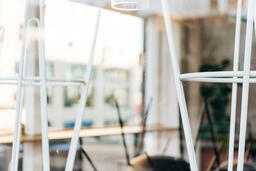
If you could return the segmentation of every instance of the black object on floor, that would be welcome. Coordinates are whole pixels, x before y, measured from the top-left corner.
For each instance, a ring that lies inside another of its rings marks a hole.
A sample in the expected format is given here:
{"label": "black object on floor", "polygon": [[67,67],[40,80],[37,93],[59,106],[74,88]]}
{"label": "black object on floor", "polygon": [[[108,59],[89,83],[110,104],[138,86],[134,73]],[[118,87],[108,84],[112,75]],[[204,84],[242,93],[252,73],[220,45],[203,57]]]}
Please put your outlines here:
{"label": "black object on floor", "polygon": [[181,159],[177,159],[169,156],[156,156],[158,155],[152,156],[142,155],[140,156],[135,158],[130,162],[131,166],[129,166],[128,171],[190,171],[190,169],[189,164],[185,161]]}

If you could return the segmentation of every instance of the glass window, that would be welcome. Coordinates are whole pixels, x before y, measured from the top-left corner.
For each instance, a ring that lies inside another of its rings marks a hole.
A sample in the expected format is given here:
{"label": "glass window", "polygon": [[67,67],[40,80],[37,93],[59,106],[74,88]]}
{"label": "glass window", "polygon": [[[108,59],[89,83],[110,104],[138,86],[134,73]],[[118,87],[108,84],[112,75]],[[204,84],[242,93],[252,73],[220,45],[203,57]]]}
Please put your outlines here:
{"label": "glass window", "polygon": [[[76,64],[65,64],[64,67],[65,67],[64,70],[64,76],[65,78],[80,79],[84,79],[86,72],[86,65]],[[94,80],[95,78],[95,68],[93,68],[92,71],[91,80]]]}
{"label": "glass window", "polygon": [[123,82],[122,83],[128,82],[129,76],[129,71],[124,69],[117,69],[111,68],[113,69],[105,69],[104,75],[104,79],[107,81],[113,81],[119,83]]}
{"label": "glass window", "polygon": [[[65,87],[64,90],[64,106],[67,107],[71,107],[76,104],[78,104],[80,100],[80,97],[82,89],[81,85],[80,87],[69,86],[71,87]],[[90,86],[88,90],[88,94],[87,99],[86,106],[89,107],[93,106],[93,90],[94,88]]]}
{"label": "glass window", "polygon": [[[73,86],[69,86],[64,88],[64,106],[67,107],[71,107],[75,104],[79,103],[80,99],[81,91],[82,91],[82,87]],[[85,65],[75,64],[65,64],[64,72],[64,76],[65,78],[80,79],[84,79],[84,78],[86,71],[86,67]],[[91,107],[89,106],[93,106],[93,87],[89,87],[87,101],[86,106]],[[91,79],[94,80],[95,78],[95,69],[93,69]]]}
{"label": "glass window", "polygon": [[120,104],[121,106],[125,106],[128,107],[129,103],[129,71],[125,69],[113,68],[109,69],[105,69],[104,74],[104,100],[105,104],[113,105],[113,98],[116,98]]}

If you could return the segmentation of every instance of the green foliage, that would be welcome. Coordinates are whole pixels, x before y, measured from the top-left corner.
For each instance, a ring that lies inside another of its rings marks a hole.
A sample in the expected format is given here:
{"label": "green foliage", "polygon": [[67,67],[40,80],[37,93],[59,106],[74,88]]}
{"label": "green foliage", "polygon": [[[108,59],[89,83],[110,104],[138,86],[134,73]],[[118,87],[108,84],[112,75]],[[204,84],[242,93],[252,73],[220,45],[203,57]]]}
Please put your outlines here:
{"label": "green foliage", "polygon": [[[212,120],[213,122],[213,127],[215,135],[218,141],[225,141],[228,136],[229,130],[229,117],[227,114],[227,106],[229,102],[229,95],[231,91],[230,85],[221,83],[207,83],[200,85],[200,93],[202,97],[208,101]],[[227,60],[223,60],[220,65],[212,65],[208,64],[200,66],[200,72],[215,71],[222,71],[229,65],[229,61]],[[210,140],[211,136],[208,123],[204,123],[200,125],[199,135],[202,140]]]}

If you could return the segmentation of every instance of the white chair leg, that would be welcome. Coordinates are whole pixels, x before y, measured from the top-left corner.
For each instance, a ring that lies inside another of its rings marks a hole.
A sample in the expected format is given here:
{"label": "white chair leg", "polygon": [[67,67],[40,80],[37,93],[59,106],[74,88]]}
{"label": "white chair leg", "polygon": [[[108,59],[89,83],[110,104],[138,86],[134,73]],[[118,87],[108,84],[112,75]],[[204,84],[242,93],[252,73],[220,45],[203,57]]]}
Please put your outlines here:
{"label": "white chair leg", "polygon": [[26,53],[28,44],[27,41],[26,30],[27,26],[31,23],[28,22],[25,26],[23,30],[22,48],[21,51],[22,51],[19,66],[19,73],[17,90],[16,99],[16,112],[14,129],[13,142],[12,148],[11,165],[11,171],[16,171],[18,170],[19,150],[20,146],[21,128],[22,109],[24,100],[24,92],[23,79],[25,75],[25,73]]}
{"label": "white chair leg", "polygon": [[[231,107],[230,126],[229,146],[228,159],[228,171],[233,171],[233,166],[234,152],[235,134],[236,116],[237,98],[237,83],[233,83],[232,86],[232,92]],[[238,0],[237,3],[236,29],[235,34],[235,43],[234,48],[235,46],[234,55],[234,60],[233,67],[233,71],[238,71],[239,67],[239,56],[240,48],[241,22],[241,16],[242,4],[242,0]],[[232,77],[236,79],[239,77]]]}
{"label": "white chair leg", "polygon": [[171,21],[169,7],[167,0],[161,0],[163,13],[164,17],[166,31],[168,40],[171,59],[171,65],[173,70],[175,83],[176,87],[181,116],[183,125],[185,138],[186,142],[189,159],[191,171],[198,171],[195,152],[192,138],[191,129],[189,121],[187,109],[184,92],[182,83],[179,77],[180,76],[180,72],[178,58],[176,54],[176,50],[175,49],[173,35]]}
{"label": "white chair leg", "polygon": [[246,32],[245,50],[244,65],[243,83],[242,96],[241,114],[240,125],[239,144],[238,159],[238,163],[237,170],[239,171],[243,171],[244,157],[245,148],[246,134],[247,119],[248,109],[249,86],[250,73],[251,55],[252,46],[253,30],[254,11],[255,9],[255,0],[249,0],[248,3],[247,25]]}
{"label": "white chair leg", "polygon": [[40,38],[39,43],[39,65],[40,83],[40,94],[41,114],[41,118],[42,138],[42,146],[43,166],[43,170],[46,171],[50,171],[50,155],[49,148],[48,129],[48,121],[47,102],[47,88],[46,67],[45,52],[44,31],[43,33],[44,19],[44,12],[43,14],[44,9],[43,8],[44,4],[44,0],[40,0],[40,12],[39,31]]}
{"label": "white chair leg", "polygon": [[97,17],[94,35],[94,37],[91,49],[89,62],[88,63],[86,71],[85,78],[86,85],[84,86],[82,91],[79,105],[75,123],[74,132],[71,142],[68,156],[66,164],[65,171],[72,171],[74,163],[77,147],[78,146],[79,134],[81,128],[82,120],[87,99],[88,90],[90,79],[93,63],[97,37],[100,19],[101,11],[99,10]]}

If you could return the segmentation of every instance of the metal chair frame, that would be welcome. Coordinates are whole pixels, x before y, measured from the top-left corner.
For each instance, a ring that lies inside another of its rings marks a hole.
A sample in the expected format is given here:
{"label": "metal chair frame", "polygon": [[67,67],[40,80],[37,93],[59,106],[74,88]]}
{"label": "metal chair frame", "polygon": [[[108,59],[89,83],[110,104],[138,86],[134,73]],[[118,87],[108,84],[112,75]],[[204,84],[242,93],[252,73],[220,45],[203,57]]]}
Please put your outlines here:
{"label": "metal chair frame", "polygon": [[[0,84],[17,85],[18,89],[17,94],[16,119],[15,123],[14,140],[12,150],[11,171],[17,171],[18,167],[19,150],[21,133],[21,119],[24,91],[25,86],[40,86],[40,92],[41,113],[42,127],[43,171],[49,171],[50,169],[48,132],[47,111],[47,96],[46,94],[47,86],[65,86],[82,85],[83,87],[75,123],[74,132],[69,151],[65,171],[72,171],[79,140],[79,132],[81,128],[82,117],[84,113],[84,108],[86,103],[88,88],[90,81],[90,77],[92,69],[95,49],[101,13],[99,9],[96,23],[94,37],[92,44],[89,61],[84,80],[70,80],[55,78],[46,78],[45,55],[43,30],[44,24],[44,14],[43,10],[44,0],[41,0],[40,9],[40,19],[36,18],[32,18],[27,22],[23,32],[22,50],[19,68],[19,77],[0,77]],[[211,72],[191,73],[181,74],[173,36],[172,22],[171,21],[168,0],[161,0],[163,14],[170,52],[171,64],[173,72],[183,126],[190,165],[192,171],[198,171],[198,168],[195,154],[190,125],[184,92],[182,81],[206,82],[223,83],[232,83],[231,119],[230,124],[229,151],[228,171],[233,171],[235,126],[237,99],[237,84],[241,82],[243,86],[242,93],[242,101],[239,142],[238,165],[238,171],[243,171],[247,120],[248,106],[249,84],[252,83],[256,83],[256,71],[251,71],[251,65],[250,67],[253,32],[253,26],[256,20],[256,4],[255,0],[248,0],[247,24],[246,35],[244,61],[244,70],[240,72],[238,67],[239,59],[240,42],[241,20],[242,0],[238,0],[237,5],[236,31],[235,36],[234,61],[233,71],[217,72]],[[25,77],[26,63],[26,54],[28,42],[27,35],[27,29],[32,23],[36,23],[39,29],[40,38],[38,47],[39,51],[39,77]]]}
{"label": "metal chair frame", "polygon": [[[171,65],[173,70],[176,88],[184,131],[188,154],[190,165],[192,171],[198,171],[198,169],[195,152],[193,147],[193,143],[185,98],[183,88],[182,81],[209,82],[220,83],[232,83],[231,115],[230,128],[229,146],[228,161],[228,171],[232,171],[233,169],[234,152],[235,130],[236,115],[237,99],[237,84],[241,82],[243,86],[242,93],[242,102],[241,111],[240,128],[239,141],[238,164],[237,171],[243,171],[245,149],[246,133],[248,107],[249,85],[251,83],[255,83],[255,71],[251,71],[251,65],[250,67],[253,33],[253,26],[256,21],[256,0],[248,0],[247,21],[246,37],[245,46],[244,63],[244,67],[243,71],[239,71],[239,59],[241,27],[241,22],[242,0],[237,0],[237,10],[235,39],[234,58],[233,71],[219,72],[207,72],[193,73],[181,74],[177,55],[175,50],[173,34],[172,25],[170,17],[170,12],[168,6],[168,0],[161,0],[165,24],[169,47],[171,55]],[[255,30],[256,33],[256,27]]]}
{"label": "metal chair frame", "polygon": [[[98,11],[92,45],[91,44],[90,57],[86,68],[86,72],[83,80],[74,79],[54,78],[47,78],[46,75],[45,43],[44,38],[44,8],[44,0],[40,0],[40,18],[32,18],[28,19],[23,30],[22,45],[20,61],[19,66],[19,73],[18,77],[0,77],[0,84],[11,85],[17,85],[17,94],[16,113],[14,129],[14,137],[13,141],[12,150],[10,170],[13,171],[18,171],[18,164],[20,144],[21,134],[21,122],[22,110],[24,99],[24,90],[26,86],[36,86],[40,87],[41,120],[42,140],[42,146],[43,168],[44,171],[50,171],[50,157],[49,150],[48,127],[47,100],[47,86],[83,86],[82,90],[76,118],[73,137],[72,137],[65,171],[71,171],[73,168],[76,153],[79,142],[79,134],[81,127],[84,110],[86,103],[92,70],[97,37],[101,14],[101,10]],[[26,76],[27,53],[29,42],[28,32],[33,23],[37,26],[38,38],[38,46],[39,56],[38,54],[39,62],[39,76],[31,77]],[[2,32],[1,36],[1,40],[3,40],[4,33],[4,29],[1,27]]]}

